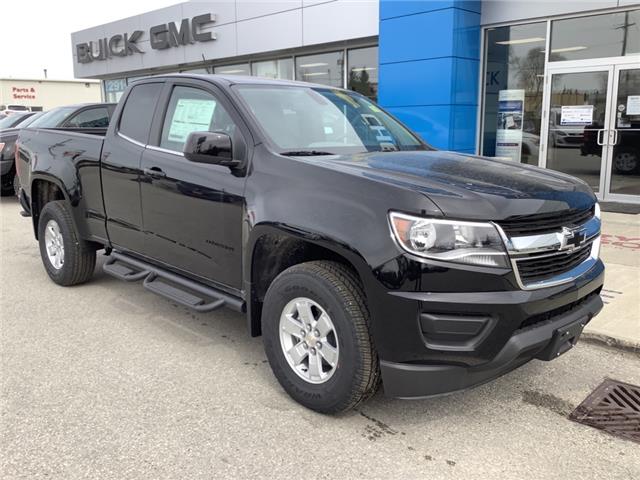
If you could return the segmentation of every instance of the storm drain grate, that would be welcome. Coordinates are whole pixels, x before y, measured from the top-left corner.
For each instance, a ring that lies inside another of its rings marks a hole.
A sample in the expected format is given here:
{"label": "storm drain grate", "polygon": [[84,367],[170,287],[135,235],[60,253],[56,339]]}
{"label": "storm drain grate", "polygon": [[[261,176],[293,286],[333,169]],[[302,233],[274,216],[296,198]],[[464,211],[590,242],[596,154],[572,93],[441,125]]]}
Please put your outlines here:
{"label": "storm drain grate", "polygon": [[600,385],[570,414],[569,419],[573,421],[603,430],[611,434],[640,443],[640,387],[610,379],[606,380]]}

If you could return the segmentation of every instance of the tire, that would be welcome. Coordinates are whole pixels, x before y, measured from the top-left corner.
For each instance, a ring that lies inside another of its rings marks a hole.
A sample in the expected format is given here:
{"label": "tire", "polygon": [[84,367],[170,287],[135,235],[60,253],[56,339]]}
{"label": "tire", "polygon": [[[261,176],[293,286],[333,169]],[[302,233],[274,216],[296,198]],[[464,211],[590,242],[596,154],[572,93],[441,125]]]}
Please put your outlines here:
{"label": "tire", "polygon": [[615,154],[613,159],[614,169],[615,172],[622,175],[628,175],[633,174],[640,170],[640,156],[637,150],[629,148],[619,148]]}
{"label": "tire", "polygon": [[[67,204],[63,201],[53,201],[46,204],[40,214],[38,226],[38,235],[41,257],[45,268],[50,278],[56,283],[63,286],[69,286],[84,283],[92,277],[96,262],[96,249],[87,242],[79,238]],[[50,245],[57,255],[50,256],[47,244],[49,240]],[[51,239],[59,241],[52,246]],[[52,227],[48,235],[46,231],[48,227]],[[62,245],[62,253],[56,246]]]}
{"label": "tire", "polygon": [[14,189],[15,179],[17,176],[14,172],[10,172],[2,176],[1,183],[0,192],[0,196],[10,196],[14,194]]}
{"label": "tire", "polygon": [[[274,374],[285,391],[296,401],[306,407],[321,413],[334,414],[350,410],[374,394],[379,384],[380,373],[377,355],[369,331],[369,315],[363,290],[359,281],[349,269],[338,263],[326,261],[314,261],[293,266],[278,275],[267,291],[264,302],[262,316],[263,341],[267,357]],[[306,359],[296,366],[292,355],[285,353],[305,346],[304,342],[310,338],[309,345],[300,351],[299,358],[306,354]],[[306,333],[295,328],[304,326],[307,318],[321,319],[316,326]],[[288,311],[292,321],[283,323]],[[332,333],[327,334],[329,322],[333,328]],[[323,320],[322,314],[329,316],[329,321]],[[289,334],[288,326],[292,326],[293,334]],[[321,372],[314,377],[312,371]],[[328,362],[334,358],[333,366]],[[303,305],[310,305],[310,311]]]}

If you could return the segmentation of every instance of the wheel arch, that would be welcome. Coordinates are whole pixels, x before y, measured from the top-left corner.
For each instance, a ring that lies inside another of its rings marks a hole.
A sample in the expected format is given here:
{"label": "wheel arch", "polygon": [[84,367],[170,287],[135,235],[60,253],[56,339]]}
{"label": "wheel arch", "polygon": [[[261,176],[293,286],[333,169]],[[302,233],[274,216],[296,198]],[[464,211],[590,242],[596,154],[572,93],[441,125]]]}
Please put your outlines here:
{"label": "wheel arch", "polygon": [[245,290],[247,294],[247,319],[249,332],[253,337],[261,335],[261,320],[262,304],[267,290],[271,283],[281,272],[294,265],[315,260],[330,260],[344,265],[351,270],[364,287],[364,276],[369,269],[365,260],[358,252],[339,242],[313,234],[306,233],[297,229],[279,225],[263,224],[253,228],[247,245],[243,276],[245,280]]}
{"label": "wheel arch", "polygon": [[70,203],[68,193],[60,181],[53,176],[39,175],[32,178],[30,189],[31,211],[32,222],[35,238],[38,239],[38,224],[41,212],[45,205],[51,201],[62,200]]}

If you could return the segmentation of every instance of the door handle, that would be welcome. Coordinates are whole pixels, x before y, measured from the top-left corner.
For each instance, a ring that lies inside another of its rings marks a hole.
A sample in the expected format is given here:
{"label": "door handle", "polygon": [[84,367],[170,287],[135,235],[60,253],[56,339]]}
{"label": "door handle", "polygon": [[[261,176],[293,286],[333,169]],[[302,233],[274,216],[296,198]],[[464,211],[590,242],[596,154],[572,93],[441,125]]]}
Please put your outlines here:
{"label": "door handle", "polygon": [[166,173],[162,171],[162,169],[158,167],[150,167],[152,168],[147,168],[143,169],[144,176],[145,175],[154,178],[164,178],[166,177]]}
{"label": "door handle", "polygon": [[613,129],[612,131],[614,135],[614,138],[612,143],[610,144],[613,146],[617,145],[618,141],[618,131],[617,129]]}
{"label": "door handle", "polygon": [[604,129],[599,129],[597,133],[597,144],[600,146],[604,146],[604,135],[602,135],[602,140],[600,135],[607,131]]}

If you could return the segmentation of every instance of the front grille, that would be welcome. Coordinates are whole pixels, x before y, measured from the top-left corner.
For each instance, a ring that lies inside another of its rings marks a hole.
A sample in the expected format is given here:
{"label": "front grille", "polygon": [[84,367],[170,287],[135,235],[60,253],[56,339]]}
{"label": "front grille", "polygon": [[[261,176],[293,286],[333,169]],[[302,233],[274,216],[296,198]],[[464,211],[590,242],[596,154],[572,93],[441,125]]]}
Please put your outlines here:
{"label": "front grille", "polygon": [[592,245],[589,244],[570,252],[560,252],[546,256],[531,256],[516,260],[521,281],[525,284],[546,280],[550,278],[564,273],[574,268],[589,258],[591,251]]}
{"label": "front grille", "polygon": [[505,220],[497,222],[506,234],[511,237],[520,236],[536,235],[561,231],[563,227],[568,227],[572,225],[579,225],[589,220],[594,214],[594,208],[583,210],[567,210],[559,212],[524,216],[511,217]]}
{"label": "front grille", "polygon": [[571,311],[590,300],[594,297],[600,294],[601,287],[590,293],[584,297],[576,301],[549,311],[534,315],[527,318],[521,322],[519,329],[525,329],[530,327],[539,326],[544,323],[551,321],[557,317]]}

